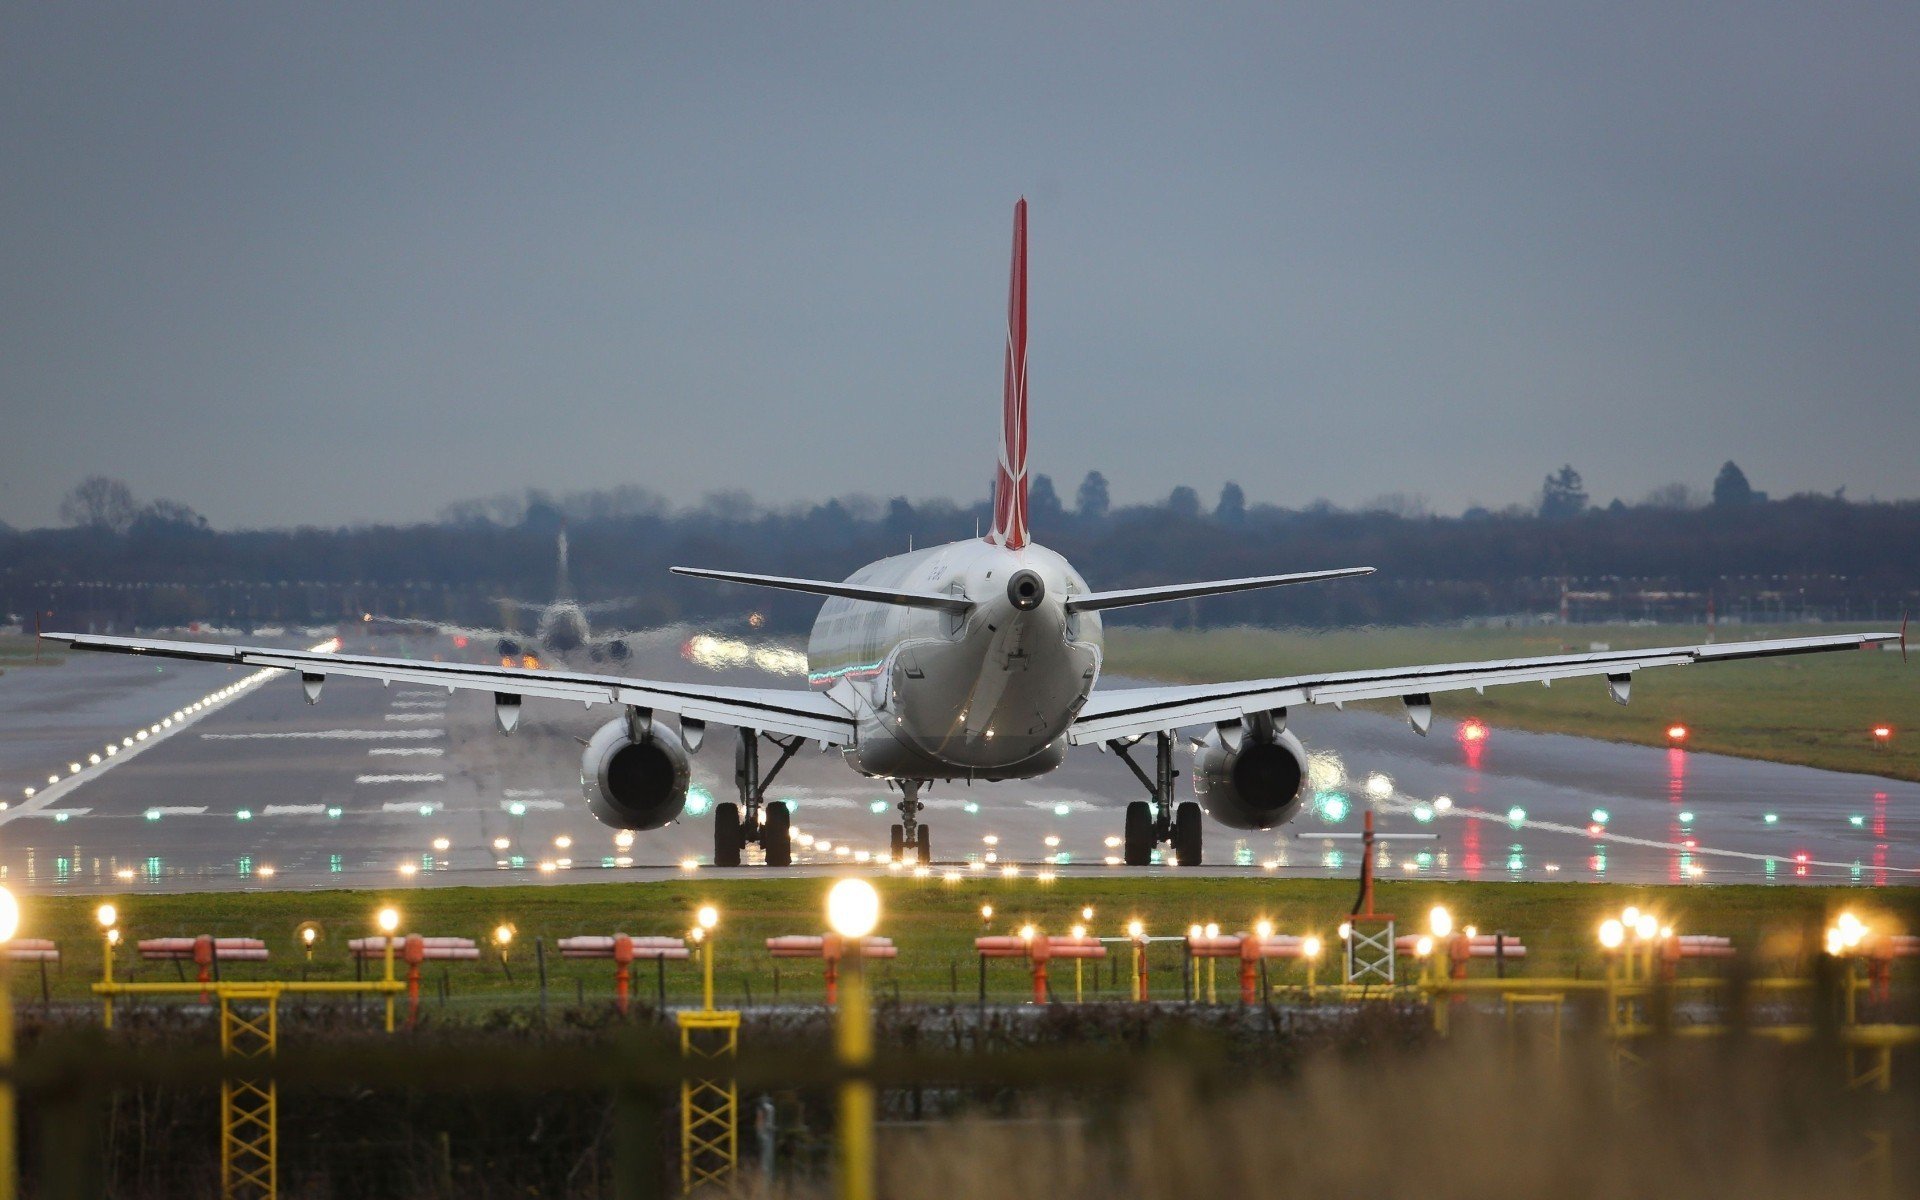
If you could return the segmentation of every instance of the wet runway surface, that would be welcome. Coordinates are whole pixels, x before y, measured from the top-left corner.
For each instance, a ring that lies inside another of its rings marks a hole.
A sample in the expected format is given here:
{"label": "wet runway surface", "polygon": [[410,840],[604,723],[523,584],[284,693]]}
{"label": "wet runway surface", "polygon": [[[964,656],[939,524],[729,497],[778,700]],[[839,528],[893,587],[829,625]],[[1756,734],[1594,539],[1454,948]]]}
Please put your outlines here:
{"label": "wet runway surface", "polygon": [[[680,824],[627,840],[594,821],[578,791],[579,744],[617,711],[529,700],[520,730],[509,738],[495,732],[491,703],[483,695],[335,678],[314,707],[291,676],[75,652],[63,667],[9,669],[0,692],[0,872],[16,888],[91,891],[414,886],[656,878],[712,854],[708,804],[731,798],[733,734],[716,726],[694,762],[695,797]],[[1920,785],[1708,755],[1496,730],[1472,743],[1443,715],[1424,740],[1394,716],[1316,711],[1297,715],[1292,726],[1314,755],[1315,790],[1300,817],[1282,831],[1250,834],[1207,822],[1205,872],[1352,877],[1359,844],[1325,835],[1357,833],[1364,804],[1376,800],[1383,830],[1434,835],[1384,846],[1384,874],[1452,879],[1905,884],[1920,882]],[[939,870],[1113,872],[1124,803],[1145,795],[1122,762],[1084,746],[1052,777],[1024,782],[934,785],[926,814]],[[795,802],[796,871],[822,871],[884,850],[895,794],[810,747],[783,770],[769,795]],[[626,673],[656,679],[800,687],[798,678],[755,669],[741,645],[719,671],[692,661],[681,630],[641,639]],[[421,639],[355,638],[352,652],[452,656],[450,644]]]}

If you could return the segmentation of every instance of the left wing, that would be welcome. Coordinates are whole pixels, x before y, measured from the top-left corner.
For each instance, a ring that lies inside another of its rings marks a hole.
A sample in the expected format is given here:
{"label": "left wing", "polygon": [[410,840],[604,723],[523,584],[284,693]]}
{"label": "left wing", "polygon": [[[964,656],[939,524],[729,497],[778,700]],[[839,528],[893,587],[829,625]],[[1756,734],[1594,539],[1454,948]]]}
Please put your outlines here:
{"label": "left wing", "polygon": [[1132,737],[1193,725],[1231,722],[1301,704],[1342,704],[1348,701],[1400,697],[1416,730],[1424,735],[1431,718],[1431,693],[1525,682],[1550,683],[1556,679],[1605,675],[1614,700],[1626,704],[1633,671],[1649,667],[1867,648],[1901,640],[1898,633],[1868,633],[1433,665],[1210,684],[1094,691],[1069,730],[1068,739],[1076,745]]}
{"label": "left wing", "polygon": [[43,637],[80,649],[299,671],[310,700],[317,700],[322,682],[334,675],[492,693],[501,710],[502,728],[511,728],[508,710],[517,718],[519,700],[525,697],[625,705],[676,714],[686,721],[708,722],[843,745],[853,741],[854,718],[824,693],[787,689],[759,689],[680,684],[568,672],[323,653],[309,651],[47,632]]}

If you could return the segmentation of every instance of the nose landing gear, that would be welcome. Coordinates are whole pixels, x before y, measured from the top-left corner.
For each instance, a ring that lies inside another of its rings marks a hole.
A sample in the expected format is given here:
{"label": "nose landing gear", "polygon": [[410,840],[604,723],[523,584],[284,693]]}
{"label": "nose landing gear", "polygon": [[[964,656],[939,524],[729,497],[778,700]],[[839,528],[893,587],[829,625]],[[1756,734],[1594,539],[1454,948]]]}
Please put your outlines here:
{"label": "nose landing gear", "polygon": [[1110,740],[1107,744],[1148,790],[1152,801],[1136,801],[1128,803],[1124,828],[1124,863],[1133,866],[1150,865],[1154,847],[1167,843],[1181,866],[1200,865],[1202,858],[1201,812],[1196,802],[1173,803],[1174,781],[1179,773],[1172,768],[1172,733],[1162,732],[1155,735],[1156,747],[1155,772],[1151,777],[1135,762],[1128,751],[1138,741]]}
{"label": "nose landing gear", "polygon": [[927,785],[926,781],[901,779],[902,799],[897,807],[902,817],[902,823],[890,826],[889,846],[892,861],[902,862],[910,852],[915,862],[923,866],[932,862],[929,827],[918,821],[918,814],[925,806],[918,798],[919,791]]}

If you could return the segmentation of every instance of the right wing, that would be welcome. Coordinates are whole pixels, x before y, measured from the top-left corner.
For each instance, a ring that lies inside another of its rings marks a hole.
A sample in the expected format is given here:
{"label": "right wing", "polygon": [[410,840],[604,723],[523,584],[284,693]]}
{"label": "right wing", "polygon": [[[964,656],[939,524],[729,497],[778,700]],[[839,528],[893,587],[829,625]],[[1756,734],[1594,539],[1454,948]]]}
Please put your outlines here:
{"label": "right wing", "polygon": [[559,671],[448,663],[282,649],[48,632],[44,638],[82,649],[234,665],[276,668],[299,672],[314,699],[324,678],[334,675],[492,693],[499,704],[510,704],[524,697],[624,705],[675,714],[685,719],[810,739],[830,745],[852,744],[855,719],[824,693],[791,689],[762,689],[679,684]]}
{"label": "right wing", "polygon": [[1901,634],[1870,633],[1687,646],[1355,671],[1212,684],[1095,690],[1068,731],[1070,743],[1078,744],[1133,737],[1192,725],[1232,722],[1302,704],[1343,704],[1349,701],[1401,697],[1417,731],[1425,733],[1424,721],[1431,718],[1431,693],[1525,682],[1542,682],[1585,676],[1605,676],[1615,699],[1625,704],[1633,671],[1649,667],[1866,648],[1900,640]]}

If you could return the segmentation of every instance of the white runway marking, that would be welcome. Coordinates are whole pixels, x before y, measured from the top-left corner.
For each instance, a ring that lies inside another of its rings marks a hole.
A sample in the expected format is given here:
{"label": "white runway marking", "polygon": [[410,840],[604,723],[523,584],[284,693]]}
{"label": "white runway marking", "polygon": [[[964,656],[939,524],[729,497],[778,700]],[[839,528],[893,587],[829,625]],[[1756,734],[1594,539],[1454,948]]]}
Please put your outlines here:
{"label": "white runway marking", "polygon": [[86,815],[93,810],[87,807],[69,808],[54,808],[48,807],[17,814],[25,818],[51,818],[57,820],[63,820]]}
{"label": "white runway marking", "polygon": [[382,805],[382,812],[420,814],[424,815],[429,812],[438,812],[444,807],[439,801],[421,803],[399,802],[388,802]]}
{"label": "white runway marking", "polygon": [[391,702],[390,707],[398,709],[443,709],[447,707],[447,701],[443,699],[417,700],[396,699]]}
{"label": "white runway marking", "polygon": [[383,715],[385,720],[397,722],[428,721],[442,719],[444,714],[429,712],[404,712],[396,713],[390,712]]}
{"label": "white runway marking", "polygon": [[440,773],[417,773],[415,774],[364,774],[356,776],[355,782],[359,784],[414,783],[444,782],[445,776]]}
{"label": "white runway marking", "polygon": [[328,811],[325,804],[273,804],[265,806],[262,810],[262,816],[321,815]]}
{"label": "white runway marking", "polygon": [[157,806],[145,809],[145,814],[148,819],[156,819],[166,816],[193,816],[202,815],[207,812],[207,806]]}
{"label": "white runway marking", "polygon": [[411,730],[383,730],[335,729],[335,730],[232,733],[204,733],[199,736],[206,740],[349,740],[426,739],[445,736],[445,729]]}
{"label": "white runway marking", "polygon": [[394,693],[398,697],[436,697],[445,695],[442,689],[428,688],[412,688],[408,689],[401,689]]}
{"label": "white runway marking", "polygon": [[504,790],[502,794],[509,799],[520,799],[544,797],[550,795],[550,789],[518,789],[510,788]]}
{"label": "white runway marking", "polygon": [[439,757],[445,754],[444,748],[434,747],[375,747],[368,750],[369,756],[418,756]]}
{"label": "white runway marking", "polygon": [[566,805],[562,801],[546,799],[526,799],[528,800],[503,801],[500,807],[504,810],[510,811],[516,803],[526,809],[553,810],[565,809]]}

